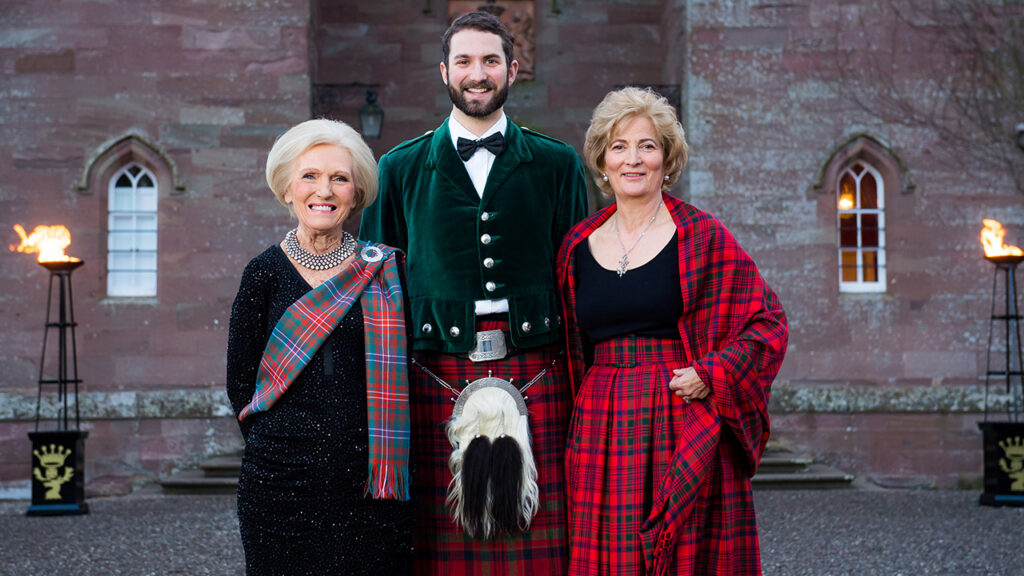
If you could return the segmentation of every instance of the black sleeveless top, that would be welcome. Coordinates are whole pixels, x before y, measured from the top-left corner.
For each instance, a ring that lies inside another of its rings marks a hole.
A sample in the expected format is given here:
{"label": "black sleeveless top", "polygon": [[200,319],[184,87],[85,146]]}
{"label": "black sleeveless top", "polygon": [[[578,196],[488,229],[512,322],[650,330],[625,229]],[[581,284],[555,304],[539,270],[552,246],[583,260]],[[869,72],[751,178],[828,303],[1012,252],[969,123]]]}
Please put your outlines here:
{"label": "black sleeveless top", "polygon": [[587,241],[581,242],[576,249],[575,279],[576,283],[576,316],[580,329],[590,342],[595,343],[630,334],[641,336],[664,338],[679,338],[677,323],[682,313],[678,257],[678,231],[652,260],[620,277],[616,271],[603,268],[593,257]]}

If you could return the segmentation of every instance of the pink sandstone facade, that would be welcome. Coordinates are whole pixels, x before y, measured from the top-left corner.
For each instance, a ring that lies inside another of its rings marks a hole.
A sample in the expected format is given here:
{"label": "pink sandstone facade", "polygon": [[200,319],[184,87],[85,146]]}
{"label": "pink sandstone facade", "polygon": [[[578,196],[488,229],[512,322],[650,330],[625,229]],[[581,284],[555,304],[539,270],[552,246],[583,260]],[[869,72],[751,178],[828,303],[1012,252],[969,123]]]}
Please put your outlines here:
{"label": "pink sandstone facade", "polygon": [[[1010,176],[957,151],[937,130],[889,121],[850,101],[850,79],[867,95],[883,89],[867,82],[862,56],[884,47],[893,22],[887,3],[877,1],[776,4],[666,0],[534,2],[534,79],[514,86],[507,110],[512,119],[580,147],[591,111],[607,91],[627,83],[656,85],[679,93],[681,117],[692,146],[691,162],[675,193],[720,217],[749,251],[784,302],[791,325],[790,351],[773,391],[773,438],[786,445],[887,485],[975,486],[982,470],[980,433],[992,268],[982,257],[978,235],[983,217],[1002,220],[1010,242],[1024,243],[1023,199]],[[0,225],[15,245],[14,225],[65,224],[74,235],[68,252],[86,261],[74,277],[78,358],[89,495],[121,493],[242,445],[223,393],[228,315],[241,270],[251,257],[282,238],[291,221],[262,181],[263,162],[276,134],[309,117],[318,86],[333,85],[340,97],[333,115],[356,126],[366,84],[373,84],[386,115],[381,139],[369,141],[376,154],[438,125],[450,108],[438,73],[440,35],[446,26],[446,2],[284,0],[276,2],[14,2],[0,5]],[[49,274],[29,256],[3,250],[0,260],[0,497],[27,495],[40,352]],[[158,190],[157,295],[140,298],[107,296],[107,184],[120,169],[133,162],[153,173]],[[857,160],[874,167],[884,182],[887,261],[884,292],[840,293],[837,257],[836,180]],[[900,48],[901,77],[909,87],[935,50],[910,36]]]}

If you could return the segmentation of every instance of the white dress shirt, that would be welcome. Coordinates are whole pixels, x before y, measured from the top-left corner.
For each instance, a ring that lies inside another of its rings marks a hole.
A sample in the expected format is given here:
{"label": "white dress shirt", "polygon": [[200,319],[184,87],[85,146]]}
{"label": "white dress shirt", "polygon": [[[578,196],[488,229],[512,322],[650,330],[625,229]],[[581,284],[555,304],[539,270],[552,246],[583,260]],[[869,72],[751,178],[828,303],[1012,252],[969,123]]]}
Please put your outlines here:
{"label": "white dress shirt", "polygon": [[[478,195],[482,198],[483,193],[490,170],[496,157],[493,153],[481,147],[477,149],[473,156],[467,161],[463,162]],[[507,117],[503,114],[485,133],[480,136],[475,135],[463,126],[452,116],[449,120],[449,129],[453,145],[457,150],[457,142],[459,137],[473,140],[485,138],[495,133],[505,133],[507,126]],[[497,300],[479,300],[475,302],[475,314],[480,315],[508,312],[508,303],[506,298]]]}

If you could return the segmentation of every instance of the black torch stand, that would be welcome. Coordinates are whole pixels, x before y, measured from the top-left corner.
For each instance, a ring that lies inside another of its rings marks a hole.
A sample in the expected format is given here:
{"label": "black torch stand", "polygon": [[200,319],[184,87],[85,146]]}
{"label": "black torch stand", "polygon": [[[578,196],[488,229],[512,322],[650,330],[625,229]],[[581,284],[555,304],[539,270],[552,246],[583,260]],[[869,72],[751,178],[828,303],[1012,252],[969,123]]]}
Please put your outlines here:
{"label": "black torch stand", "polygon": [[[42,263],[50,272],[46,318],[38,384],[37,405],[35,420],[35,431],[28,434],[33,446],[32,487],[32,503],[27,512],[28,516],[75,515],[89,513],[84,494],[84,441],[89,432],[80,430],[79,405],[79,385],[82,379],[78,378],[74,312],[71,279],[72,271],[82,265],[82,261]],[[56,430],[40,431],[41,398],[50,386],[56,387],[57,407]],[[50,330],[55,330],[58,342],[56,378],[44,378]],[[73,385],[74,428],[70,428],[69,389]],[[57,318],[52,320],[51,312],[54,307],[54,282],[58,283]]]}
{"label": "black torch stand", "polygon": [[[984,491],[980,498],[980,504],[995,506],[1024,506],[1024,417],[1024,372],[1022,368],[1020,321],[1022,317],[1017,304],[1015,274],[1017,265],[1024,260],[1024,256],[1001,256],[988,258],[996,265],[994,278],[986,366],[985,407],[985,421],[978,424],[983,434],[984,458]],[[988,391],[990,383],[994,380],[1004,380],[1007,397],[1005,421],[989,421]],[[1005,346],[1002,370],[992,370],[993,334],[1000,323],[1004,328]],[[997,313],[998,289],[1000,273],[1004,276],[1004,293],[1002,313]]]}

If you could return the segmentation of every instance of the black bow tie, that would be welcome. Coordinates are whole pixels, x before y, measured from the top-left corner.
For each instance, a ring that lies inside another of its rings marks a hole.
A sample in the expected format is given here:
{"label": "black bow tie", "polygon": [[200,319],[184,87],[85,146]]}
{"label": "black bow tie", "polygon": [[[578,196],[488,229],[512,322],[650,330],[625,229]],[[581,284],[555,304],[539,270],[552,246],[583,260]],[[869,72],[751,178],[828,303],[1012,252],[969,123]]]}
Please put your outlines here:
{"label": "black bow tie", "polygon": [[457,150],[459,155],[463,161],[468,161],[474,154],[478,148],[484,148],[496,156],[502,152],[505,146],[503,135],[499,132],[482,139],[472,140],[459,137],[457,140]]}

